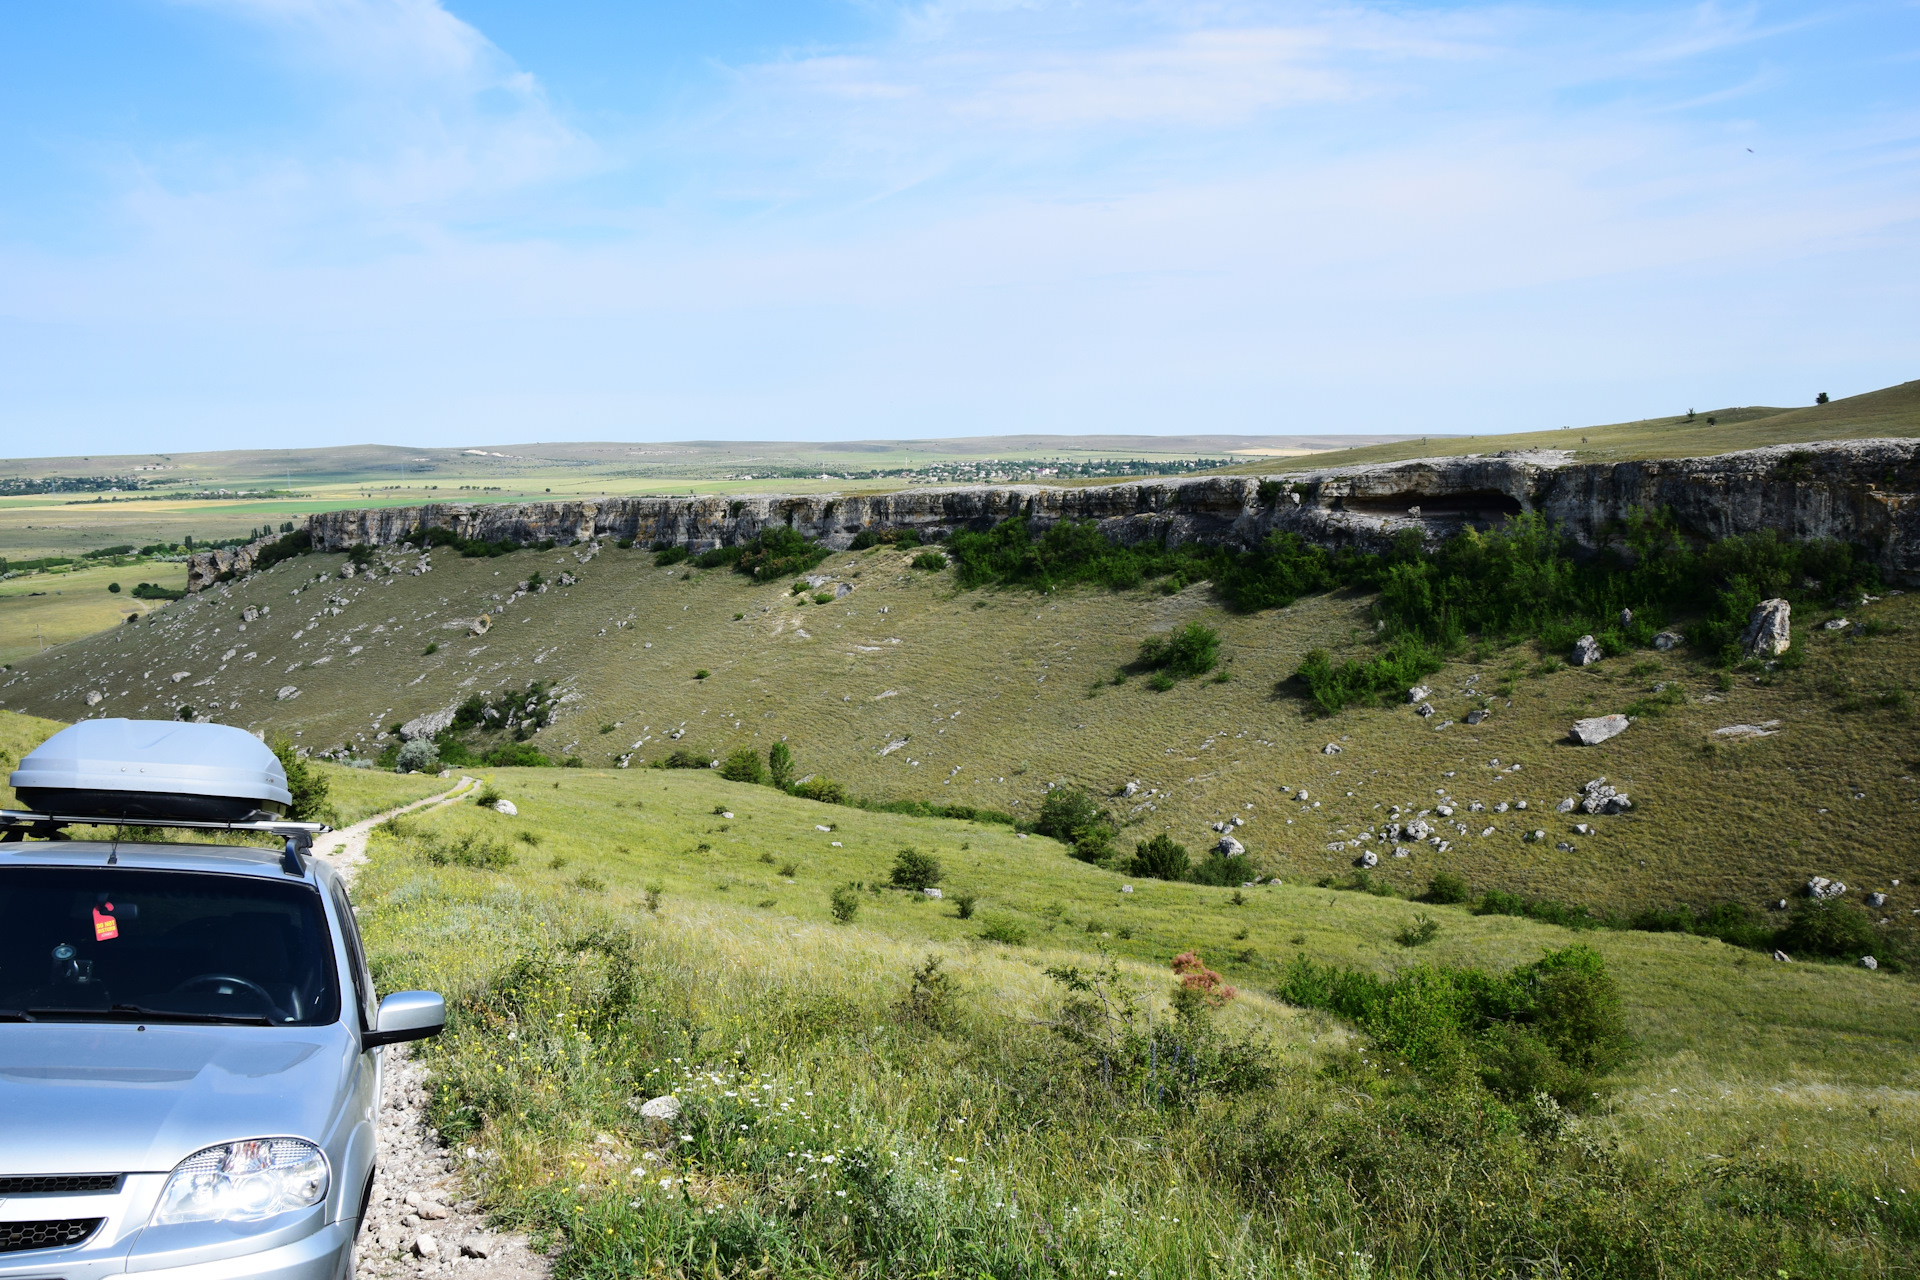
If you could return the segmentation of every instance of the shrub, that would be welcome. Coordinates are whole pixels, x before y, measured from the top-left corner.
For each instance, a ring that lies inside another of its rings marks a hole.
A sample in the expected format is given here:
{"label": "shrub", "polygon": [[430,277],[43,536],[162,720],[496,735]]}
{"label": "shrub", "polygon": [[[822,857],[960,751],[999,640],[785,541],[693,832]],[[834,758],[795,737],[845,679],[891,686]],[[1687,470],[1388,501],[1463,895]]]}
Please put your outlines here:
{"label": "shrub", "polygon": [[708,669],[702,668],[696,670],[693,676],[694,680],[703,681],[709,678],[711,673]]}
{"label": "shrub", "polygon": [[503,797],[490,781],[482,786],[474,798],[474,803],[478,806],[484,808],[493,808]]}
{"label": "shrub", "polygon": [[649,913],[658,913],[664,892],[664,886],[658,882],[650,882],[644,886],[645,906]]}
{"label": "shrub", "polygon": [[972,918],[977,902],[977,895],[970,892],[956,895],[953,900],[955,904],[957,918],[964,920]]}
{"label": "shrub", "polygon": [[792,789],[792,794],[822,803],[842,805],[847,803],[847,795],[843,785],[832,780],[821,776],[813,776],[795,784]]}
{"label": "shrub", "polygon": [[1417,914],[1413,923],[1404,926],[1396,933],[1395,938],[1400,945],[1411,948],[1423,945],[1436,937],[1439,931],[1439,924],[1424,914]]}
{"label": "shrub", "polygon": [[1805,899],[1794,904],[1788,924],[1777,934],[1776,945],[1790,954],[1852,959],[1874,953],[1879,941],[1870,916],[1860,908],[1839,901]]}
{"label": "shrub", "polygon": [[552,767],[553,761],[543,752],[527,742],[508,742],[499,744],[485,752],[481,759],[482,764],[493,767]]}
{"label": "shrub", "polygon": [[719,771],[721,776],[730,781],[758,784],[764,781],[765,771],[759,755],[753,748],[743,746],[732,751],[723,760]]}
{"label": "shrub", "polygon": [[1450,872],[1439,872],[1431,878],[1424,897],[1426,901],[1437,904],[1460,904],[1468,901],[1470,896],[1469,888],[1463,878]]}
{"label": "shrub", "polygon": [[924,551],[915,556],[911,562],[911,567],[918,570],[937,572],[945,570],[948,566],[948,558],[939,551]]}
{"label": "shrub", "polygon": [[440,767],[439,753],[436,744],[429,739],[417,738],[407,742],[401,747],[396,760],[396,771],[403,773],[436,773]]}
{"label": "shrub", "polygon": [[1052,788],[1044,797],[1035,824],[1036,831],[1074,846],[1076,855],[1097,862],[1109,852],[1115,828],[1107,811],[1081,786]]}
{"label": "shrub", "polygon": [[943,875],[940,863],[932,856],[908,847],[902,849],[896,856],[891,872],[891,883],[896,888],[919,891],[934,887],[941,882]]}
{"label": "shrub", "polygon": [[792,753],[784,742],[775,742],[768,750],[767,766],[768,780],[773,787],[785,791],[791,786],[794,769]]}
{"label": "shrub", "polygon": [[939,1030],[950,1026],[955,1020],[956,984],[951,976],[943,971],[943,958],[929,955],[920,968],[913,973],[907,994],[896,1008],[901,1019]]}
{"label": "shrub", "polygon": [[835,889],[830,896],[829,907],[834,919],[843,924],[852,922],[857,915],[860,907],[860,898],[856,890],[850,886],[842,886]]}
{"label": "shrub", "polygon": [[291,797],[286,814],[293,821],[338,823],[338,812],[329,800],[330,783],[320,770],[298,755],[291,737],[283,733],[274,736],[268,744],[283,767]]}
{"label": "shrub", "polygon": [[117,581],[109,583],[107,588],[110,593],[117,594],[121,593],[121,586]]}
{"label": "shrub", "polygon": [[1160,833],[1137,845],[1128,869],[1131,875],[1173,881],[1186,880],[1192,869],[1189,853],[1185,846],[1175,843],[1167,833]]}
{"label": "shrub", "polygon": [[422,656],[430,656],[438,652],[439,647],[437,642],[430,642],[422,652]]}
{"label": "shrub", "polygon": [[983,940],[1010,945],[1024,945],[1029,939],[1028,930],[1017,922],[1004,918],[1000,918],[987,923],[979,935]]}
{"label": "shrub", "polygon": [[1214,629],[1196,621],[1186,624],[1165,637],[1153,637],[1142,643],[1139,654],[1139,665],[1146,669],[1160,671],[1175,677],[1196,677],[1213,669],[1218,663],[1220,637]]}
{"label": "shrub", "polygon": [[681,563],[689,559],[690,551],[683,545],[656,542],[652,547],[655,567],[666,567]]}

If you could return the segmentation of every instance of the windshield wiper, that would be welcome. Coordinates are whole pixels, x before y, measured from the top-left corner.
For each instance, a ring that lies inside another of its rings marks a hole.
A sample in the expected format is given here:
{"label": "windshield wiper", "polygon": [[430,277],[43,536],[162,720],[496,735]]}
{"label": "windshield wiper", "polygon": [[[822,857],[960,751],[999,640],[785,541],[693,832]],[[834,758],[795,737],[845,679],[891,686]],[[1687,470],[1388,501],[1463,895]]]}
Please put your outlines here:
{"label": "windshield wiper", "polygon": [[120,1021],[140,1020],[172,1022],[269,1026],[274,1024],[264,1015],[239,1015],[208,1013],[192,1013],[154,1009],[133,1004],[117,1003],[108,1008],[33,1007],[24,1012],[34,1018],[46,1017],[98,1018]]}

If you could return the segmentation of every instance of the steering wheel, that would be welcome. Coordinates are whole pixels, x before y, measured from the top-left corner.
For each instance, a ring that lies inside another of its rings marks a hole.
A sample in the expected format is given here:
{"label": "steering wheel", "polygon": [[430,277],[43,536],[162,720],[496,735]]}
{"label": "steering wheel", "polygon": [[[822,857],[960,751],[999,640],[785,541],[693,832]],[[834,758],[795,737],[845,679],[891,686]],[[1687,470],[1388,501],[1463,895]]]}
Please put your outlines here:
{"label": "steering wheel", "polygon": [[228,984],[246,989],[259,997],[276,1018],[284,1020],[288,1017],[267,990],[253,981],[233,975],[214,973],[207,973],[190,978],[178,984],[172,990],[173,994],[190,988],[220,984]]}

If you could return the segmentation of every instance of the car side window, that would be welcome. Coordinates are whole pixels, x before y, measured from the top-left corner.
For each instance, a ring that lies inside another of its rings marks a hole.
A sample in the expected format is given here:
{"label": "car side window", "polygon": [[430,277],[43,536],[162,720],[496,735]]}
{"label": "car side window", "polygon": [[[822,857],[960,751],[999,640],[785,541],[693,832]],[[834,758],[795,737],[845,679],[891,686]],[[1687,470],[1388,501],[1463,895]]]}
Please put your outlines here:
{"label": "car side window", "polygon": [[342,921],[342,934],[347,948],[353,986],[361,1008],[363,1025],[370,1028],[377,1021],[377,1010],[370,974],[366,964],[361,940],[352,906],[343,889],[336,882],[332,887],[332,895],[337,913]]}

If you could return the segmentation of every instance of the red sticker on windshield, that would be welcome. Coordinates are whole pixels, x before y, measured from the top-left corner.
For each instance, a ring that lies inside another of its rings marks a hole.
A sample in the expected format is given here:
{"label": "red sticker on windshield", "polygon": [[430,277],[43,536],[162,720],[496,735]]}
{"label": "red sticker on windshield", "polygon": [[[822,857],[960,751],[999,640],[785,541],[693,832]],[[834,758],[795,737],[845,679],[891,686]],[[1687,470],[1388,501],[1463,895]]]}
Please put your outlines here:
{"label": "red sticker on windshield", "polygon": [[96,907],[92,912],[96,938],[97,942],[117,938],[117,920],[111,915],[103,913]]}

